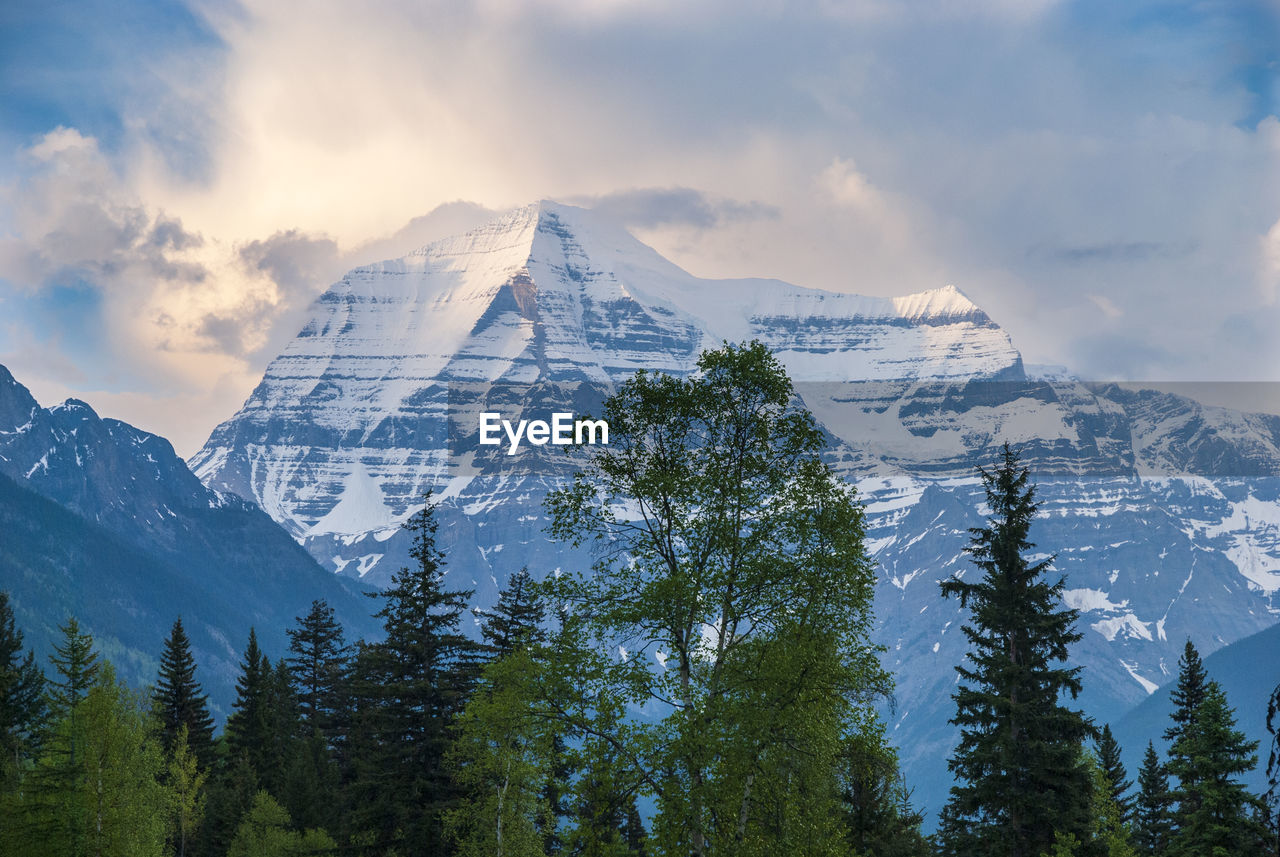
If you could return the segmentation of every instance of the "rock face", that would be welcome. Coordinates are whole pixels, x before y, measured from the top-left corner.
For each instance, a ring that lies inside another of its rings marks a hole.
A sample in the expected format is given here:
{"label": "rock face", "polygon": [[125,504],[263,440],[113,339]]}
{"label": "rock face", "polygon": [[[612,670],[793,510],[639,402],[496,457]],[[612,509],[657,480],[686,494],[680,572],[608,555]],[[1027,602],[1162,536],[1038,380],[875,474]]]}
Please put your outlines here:
{"label": "rock face", "polygon": [[1276,623],[1272,595],[1280,585],[1280,419],[1204,407],[1185,397],[1076,382],[1065,372],[1029,378],[1010,339],[985,313],[952,287],[890,300],[824,292],[766,280],[711,281],[695,278],[589,211],[543,202],[406,257],[354,270],[320,296],[304,329],[273,363],[240,412],[218,427],[190,465],[207,486],[255,501],[327,568],[380,585],[407,559],[407,544],[397,525],[419,508],[426,488],[438,491],[451,585],[476,589],[476,602],[489,603],[508,574],[527,564],[536,574],[588,564],[592,558],[547,541],[541,499],[576,463],[543,447],[512,456],[476,445],[476,415],[480,409],[543,416],[554,409],[590,413],[618,383],[639,369],[687,374],[704,348],[756,338],[775,351],[831,440],[830,461],[867,502],[869,546],[882,569],[875,607],[887,664],[899,675],[896,705],[885,712],[919,799],[931,813],[945,800],[955,666],[964,657],[963,612],[939,596],[938,579],[966,570],[967,528],[982,522],[975,466],[991,464],[1001,442],[1013,443],[1033,470],[1045,508],[1032,537],[1056,562],[1086,635],[1074,655],[1087,669],[1083,707],[1101,721],[1117,717],[1173,677],[1183,640],[1190,635],[1206,653]]}
{"label": "rock face", "polygon": [[316,597],[330,601],[354,637],[378,631],[360,587],[327,574],[262,511],[242,498],[207,489],[176,455],[168,441],[117,420],[100,418],[88,404],[74,399],[46,410],[0,365],[0,520],[4,534],[0,557],[0,587],[10,591],[29,644],[44,655],[59,638],[56,626],[75,614],[126,679],[138,685],[153,682],[162,644],[174,619],[181,615],[190,634],[204,687],[224,715],[233,697],[239,661],[250,627],[256,626],[273,658],[284,654],[285,631]]}
{"label": "rock face", "polygon": [[579,405],[599,400],[618,382],[640,369],[690,372],[700,352],[721,342],[759,338],[773,349],[799,381],[826,381],[1022,377],[1020,358],[1003,331],[952,287],[892,300],[823,292],[763,280],[707,281],[686,274],[623,231],[580,210],[543,201],[461,237],[434,244],[413,255],[354,270],[322,295],[299,335],[272,364],[240,412],[217,428],[190,465],[207,485],[252,499],[329,566],[385,583],[390,570],[371,553],[355,555],[330,542],[388,532],[421,505],[422,491],[459,475],[447,432],[451,390],[462,385],[509,385],[527,400],[534,389],[586,387]]}

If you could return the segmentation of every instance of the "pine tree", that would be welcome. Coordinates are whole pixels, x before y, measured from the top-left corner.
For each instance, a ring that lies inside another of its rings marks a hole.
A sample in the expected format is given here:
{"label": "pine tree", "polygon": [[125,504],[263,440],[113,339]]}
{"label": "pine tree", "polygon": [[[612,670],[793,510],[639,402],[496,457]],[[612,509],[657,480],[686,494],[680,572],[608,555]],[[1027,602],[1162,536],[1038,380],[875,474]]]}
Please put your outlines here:
{"label": "pine tree", "polygon": [[1205,695],[1208,678],[1197,650],[1189,638],[1184,645],[1184,652],[1179,661],[1179,673],[1176,685],[1170,696],[1173,709],[1170,716],[1172,723],[1163,734],[1164,739],[1175,746],[1194,721],[1196,712]]}
{"label": "pine tree", "polygon": [[269,757],[275,750],[271,724],[270,702],[272,671],[271,663],[262,652],[257,641],[255,629],[251,628],[236,686],[236,697],[224,731],[227,749],[232,758],[242,757],[247,760],[257,782],[262,783],[264,777],[274,773]]}
{"label": "pine tree", "polygon": [[484,613],[482,619],[482,634],[492,658],[499,659],[521,646],[539,642],[544,637],[541,627],[545,617],[545,610],[542,600],[535,590],[527,565],[511,576],[506,586],[500,593],[498,602],[493,609]]}
{"label": "pine tree", "polygon": [[[12,779],[18,777],[24,764],[37,750],[37,735],[47,713],[44,695],[44,677],[31,651],[23,652],[23,634],[17,627],[7,591],[0,590],[0,792],[4,791]],[[4,821],[0,817],[0,837],[3,837]]]}
{"label": "pine tree", "polygon": [[1109,791],[1110,798],[1121,813],[1122,820],[1128,822],[1132,811],[1132,800],[1125,795],[1134,784],[1129,779],[1121,758],[1121,749],[1115,739],[1108,723],[1104,725],[1095,743],[1097,759]]}
{"label": "pine tree", "polygon": [[196,665],[190,649],[190,643],[179,617],[175,622],[166,641],[161,658],[158,680],[152,696],[156,714],[160,721],[162,732],[162,742],[166,758],[171,758],[180,727],[186,725],[188,732],[188,744],[203,769],[209,769],[215,761],[213,738],[213,720],[208,707],[208,701],[195,677]]}
{"label": "pine tree", "polygon": [[49,657],[55,669],[55,677],[49,681],[49,709],[55,718],[67,718],[72,714],[96,681],[100,669],[90,634],[81,631],[76,617],[71,617],[59,628],[63,635],[62,643],[55,646],[55,653]]}
{"label": "pine tree", "polygon": [[472,592],[444,589],[443,555],[436,546],[436,506],[428,492],[424,508],[403,525],[414,536],[410,554],[415,566],[401,569],[381,596],[386,602],[376,615],[383,620],[387,639],[361,649],[353,681],[359,712],[351,751],[357,768],[353,785],[357,828],[373,836],[375,849],[384,852],[393,847],[400,853],[448,854],[443,815],[457,803],[459,793],[443,763],[452,724],[470,694],[477,670],[477,645],[459,632],[458,625]]}
{"label": "pine tree", "polygon": [[1012,857],[1034,857],[1053,848],[1056,832],[1088,841],[1090,781],[1087,769],[1079,763],[1081,742],[1092,730],[1081,712],[1061,705],[1062,693],[1079,694],[1081,669],[1055,665],[1067,661],[1068,647],[1082,637],[1074,628],[1077,612],[1061,606],[1062,579],[1052,585],[1044,580],[1053,558],[1033,563],[1025,556],[1034,546],[1027,538],[1037,507],[1028,471],[1006,443],[998,467],[992,471],[979,469],[992,517],[985,527],[971,529],[970,557],[983,572],[982,580],[970,583],[956,576],[942,582],[943,594],[958,596],[962,607],[972,607],[972,623],[963,629],[971,646],[970,665],[956,667],[962,683],[954,695],[958,712],[951,722],[960,727],[961,738],[949,766],[959,781],[952,789],[941,837],[947,854],[1000,854]]}
{"label": "pine tree", "polygon": [[1249,740],[1236,727],[1234,714],[1217,682],[1209,681],[1204,686],[1192,720],[1182,728],[1169,765],[1170,772],[1179,778],[1177,824],[1169,849],[1170,857],[1197,857],[1220,854],[1238,857],[1263,853],[1264,832],[1255,815],[1260,803],[1237,778],[1256,766],[1258,741]]}
{"label": "pine tree", "polygon": [[1153,744],[1150,740],[1138,776],[1138,793],[1133,808],[1133,844],[1138,854],[1156,857],[1165,853],[1171,838],[1173,827],[1171,818],[1173,799],[1166,770],[1160,761]]}
{"label": "pine tree", "polygon": [[348,651],[342,627],[335,617],[334,610],[323,600],[313,601],[307,616],[295,618],[299,626],[288,631],[290,656],[287,660],[297,691],[301,717],[307,734],[317,731],[333,742],[339,725],[335,720],[343,705],[341,698],[343,677],[347,667]]}

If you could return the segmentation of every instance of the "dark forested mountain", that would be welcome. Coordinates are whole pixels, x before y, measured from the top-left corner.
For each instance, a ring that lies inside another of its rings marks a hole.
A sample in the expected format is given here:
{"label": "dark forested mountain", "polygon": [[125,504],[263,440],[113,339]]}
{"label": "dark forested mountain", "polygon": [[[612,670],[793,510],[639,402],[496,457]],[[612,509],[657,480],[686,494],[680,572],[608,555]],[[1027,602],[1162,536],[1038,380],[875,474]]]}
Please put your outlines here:
{"label": "dark forested mountain", "polygon": [[273,654],[285,652],[285,629],[317,598],[327,598],[355,636],[375,628],[359,586],[327,573],[254,504],[204,488],[164,439],[116,420],[100,418],[86,403],[75,400],[44,410],[4,367],[0,369],[0,584],[12,593],[13,607],[31,645],[41,656],[49,652],[59,624],[73,613],[129,682],[153,682],[165,633],[179,614],[190,632],[200,678],[223,714],[231,698],[243,634],[256,624]]}

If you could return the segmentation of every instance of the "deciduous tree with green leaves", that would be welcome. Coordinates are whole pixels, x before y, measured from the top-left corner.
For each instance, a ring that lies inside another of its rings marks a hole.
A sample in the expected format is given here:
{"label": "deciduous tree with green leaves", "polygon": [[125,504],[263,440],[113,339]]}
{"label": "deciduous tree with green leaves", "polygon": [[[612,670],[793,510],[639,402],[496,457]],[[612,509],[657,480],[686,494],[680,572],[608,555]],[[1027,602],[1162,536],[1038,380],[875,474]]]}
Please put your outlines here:
{"label": "deciduous tree with green leaves", "polygon": [[[586,742],[610,750],[620,775],[654,797],[657,809],[648,845],[658,852],[691,856],[814,853],[840,847],[838,761],[843,738],[872,729],[871,700],[890,688],[870,640],[873,571],[863,547],[863,513],[849,488],[820,459],[824,438],[810,414],[798,405],[784,368],[757,342],[705,352],[689,378],[639,371],[605,405],[611,444],[593,448],[591,462],[573,483],[548,496],[554,537],[597,548],[595,569],[552,577],[546,589],[552,602],[567,605],[581,624],[584,657],[575,666],[580,693],[564,701],[563,715]],[[651,723],[597,717],[600,703],[655,706],[666,715]]]}

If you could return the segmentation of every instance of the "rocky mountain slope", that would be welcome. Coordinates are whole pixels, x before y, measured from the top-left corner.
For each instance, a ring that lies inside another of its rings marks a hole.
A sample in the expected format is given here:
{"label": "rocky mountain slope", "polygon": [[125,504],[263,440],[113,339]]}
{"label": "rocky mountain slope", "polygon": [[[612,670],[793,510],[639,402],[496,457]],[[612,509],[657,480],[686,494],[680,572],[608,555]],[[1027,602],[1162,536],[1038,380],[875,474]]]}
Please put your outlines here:
{"label": "rocky mountain slope", "polygon": [[191,473],[166,440],[116,420],[100,418],[87,403],[72,400],[45,410],[5,368],[0,366],[0,521],[4,534],[0,555],[0,587],[9,590],[28,643],[44,656],[59,639],[57,626],[75,614],[126,679],[138,685],[153,682],[162,644],[174,619],[181,615],[191,638],[204,686],[223,715],[233,696],[239,661],[250,626],[256,626],[267,650],[275,656],[285,653],[285,629],[319,597],[331,602],[353,636],[377,633],[361,586],[326,573],[260,509],[239,497],[209,490]]}

